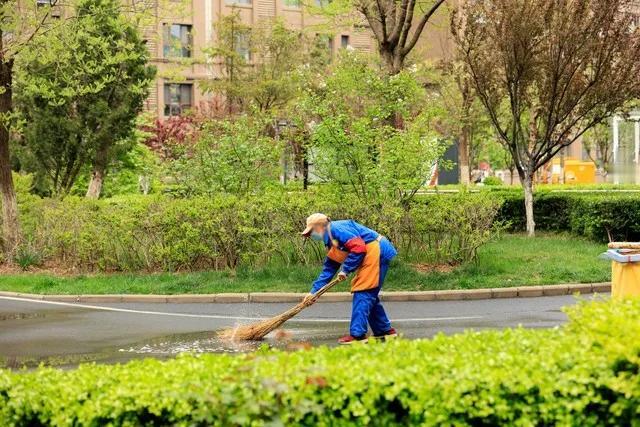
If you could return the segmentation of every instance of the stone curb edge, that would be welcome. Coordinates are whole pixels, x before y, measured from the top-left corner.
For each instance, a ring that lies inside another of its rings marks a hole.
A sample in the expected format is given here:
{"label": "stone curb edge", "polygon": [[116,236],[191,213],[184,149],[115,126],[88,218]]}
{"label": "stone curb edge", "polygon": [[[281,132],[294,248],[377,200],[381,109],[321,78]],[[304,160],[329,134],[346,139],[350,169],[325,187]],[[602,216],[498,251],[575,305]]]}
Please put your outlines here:
{"label": "stone curb edge", "polygon": [[[248,293],[162,295],[145,295],[141,294],[129,295],[122,294],[116,295],[49,295],[22,293],[0,291],[0,296],[15,297],[37,300],[64,302],[97,303],[114,303],[125,302],[148,303],[245,303],[249,302],[262,303],[297,303],[307,294],[300,293],[270,292]],[[554,296],[597,293],[606,293],[611,291],[611,285],[608,281],[600,283],[566,284],[539,286],[528,286],[484,289],[428,291],[413,291],[381,292],[381,299],[385,301],[403,302],[408,301],[437,301],[470,300],[527,297]],[[344,302],[351,301],[351,294],[347,292],[326,293],[318,302]]]}

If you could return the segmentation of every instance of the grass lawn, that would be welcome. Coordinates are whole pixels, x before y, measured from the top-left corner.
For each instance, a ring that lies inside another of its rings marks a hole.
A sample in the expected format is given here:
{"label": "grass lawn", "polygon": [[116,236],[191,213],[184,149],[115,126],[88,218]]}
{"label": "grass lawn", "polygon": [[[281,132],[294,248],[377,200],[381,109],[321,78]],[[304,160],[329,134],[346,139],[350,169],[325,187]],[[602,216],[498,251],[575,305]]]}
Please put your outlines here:
{"label": "grass lawn", "polygon": [[[587,282],[600,282],[610,280],[610,267],[608,262],[597,259],[597,255],[605,250],[606,246],[567,235],[542,234],[533,239],[520,235],[507,235],[481,248],[477,261],[446,271],[419,272],[412,266],[398,261],[390,271],[385,286],[386,291],[462,289]],[[227,272],[207,272],[172,274],[122,274],[63,277],[34,273],[0,276],[0,290],[9,291],[49,294],[97,294],[120,293],[162,294],[278,291],[290,291],[307,292],[318,270],[319,266],[273,267],[257,270],[241,270],[234,274]],[[346,284],[336,289],[344,291],[348,289]]]}

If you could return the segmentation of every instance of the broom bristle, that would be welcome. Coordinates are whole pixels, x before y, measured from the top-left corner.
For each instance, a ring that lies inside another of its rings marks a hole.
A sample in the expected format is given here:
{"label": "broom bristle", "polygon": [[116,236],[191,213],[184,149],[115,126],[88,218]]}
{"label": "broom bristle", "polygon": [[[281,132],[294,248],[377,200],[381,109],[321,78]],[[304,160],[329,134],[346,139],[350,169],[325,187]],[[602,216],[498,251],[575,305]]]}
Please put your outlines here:
{"label": "broom bristle", "polygon": [[219,332],[218,335],[221,339],[237,341],[256,340],[261,340],[268,334],[280,326],[296,314],[284,313],[279,316],[249,325],[239,326],[235,328],[230,328]]}
{"label": "broom bristle", "polygon": [[311,301],[304,301],[299,303],[295,306],[275,317],[252,324],[224,330],[219,332],[218,335],[221,339],[234,341],[253,340],[261,340],[269,333],[273,331],[307,307],[314,303],[319,297],[340,281],[339,279],[335,279],[325,285],[315,293]]}

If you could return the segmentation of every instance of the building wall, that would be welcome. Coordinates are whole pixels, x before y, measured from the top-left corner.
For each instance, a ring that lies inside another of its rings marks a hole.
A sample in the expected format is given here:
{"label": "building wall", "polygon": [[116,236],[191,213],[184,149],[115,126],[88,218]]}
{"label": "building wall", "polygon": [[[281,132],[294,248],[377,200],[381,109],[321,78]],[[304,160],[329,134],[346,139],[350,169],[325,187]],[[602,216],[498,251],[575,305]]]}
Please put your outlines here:
{"label": "building wall", "polygon": [[[214,43],[215,33],[214,27],[221,16],[229,15],[237,11],[245,25],[253,26],[264,20],[276,18],[282,19],[290,28],[312,32],[326,33],[328,28],[322,18],[314,15],[304,8],[291,5],[293,0],[137,0],[136,4],[150,13],[156,19],[144,19],[141,29],[149,50],[152,64],[158,68],[158,76],[151,90],[145,106],[148,111],[155,112],[160,119],[165,118],[165,83],[193,84],[191,105],[196,106],[211,99],[211,96],[205,93],[199,88],[198,81],[215,78],[218,64],[208,64],[202,50]],[[453,50],[452,40],[449,29],[450,7],[444,4],[435,14],[425,28],[421,37],[412,54],[414,59],[427,58],[431,60],[448,57]],[[163,24],[175,24],[190,25],[192,30],[192,57],[185,60],[167,57],[163,51]],[[376,51],[376,43],[371,32],[365,24],[350,28],[336,28],[332,30],[331,51],[335,54],[342,46],[341,37],[347,36],[351,47],[359,51],[372,52]],[[65,15],[66,2],[59,0],[59,5],[53,9],[52,15],[62,19]],[[25,4],[32,3],[34,10],[39,7],[48,7],[50,0],[26,0]],[[413,31],[419,20],[419,13],[416,14]],[[457,4],[460,0],[451,0],[451,4]],[[330,0],[314,0],[325,2]],[[249,3],[243,4],[237,1]]]}
{"label": "building wall", "polygon": [[[214,42],[215,35],[214,26],[221,17],[239,11],[243,24],[253,26],[266,19],[282,18],[292,29],[308,29],[312,31],[322,23],[321,19],[308,13],[303,8],[289,5],[283,0],[252,0],[250,4],[230,4],[230,0],[187,0],[186,4],[180,3],[171,8],[157,11],[155,24],[144,28],[145,38],[151,54],[152,62],[158,69],[158,77],[147,102],[146,108],[150,111],[155,111],[160,119],[165,118],[165,83],[180,83],[193,85],[191,104],[196,106],[210,100],[211,96],[200,89],[198,81],[204,79],[216,78],[216,64],[207,64],[202,51]],[[167,58],[163,51],[163,24],[180,24],[192,26],[192,56],[188,61],[177,59]],[[365,28],[344,28],[335,30],[332,40],[332,51],[336,52],[341,46],[341,36],[349,36],[349,45],[358,50],[371,51],[375,49],[375,43],[370,32]]]}
{"label": "building wall", "polygon": [[[452,9],[460,4],[462,0],[450,0],[441,6],[426,24],[421,37],[419,41],[410,55],[417,63],[420,60],[425,60],[429,62],[434,62],[443,59],[451,59],[455,51],[455,46],[450,27]],[[419,16],[414,19],[414,28],[417,23]]]}

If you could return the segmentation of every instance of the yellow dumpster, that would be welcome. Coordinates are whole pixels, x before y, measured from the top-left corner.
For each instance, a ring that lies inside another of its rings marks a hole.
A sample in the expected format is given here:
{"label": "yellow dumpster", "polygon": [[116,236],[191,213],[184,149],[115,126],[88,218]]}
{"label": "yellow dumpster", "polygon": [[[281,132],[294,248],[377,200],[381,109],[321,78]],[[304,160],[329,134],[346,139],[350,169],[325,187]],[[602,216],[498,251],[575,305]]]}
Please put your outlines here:
{"label": "yellow dumpster", "polygon": [[606,257],[612,260],[612,298],[640,297],[640,242],[613,242],[609,244],[609,249],[606,253]]}
{"label": "yellow dumpster", "polygon": [[568,184],[589,183],[596,183],[596,168],[594,163],[589,161],[583,161],[572,158],[565,159],[564,164],[564,169],[561,165],[560,159],[554,158],[552,162],[551,170],[552,174],[551,178],[551,182],[555,184],[561,182],[561,177],[564,173],[564,183]]}

